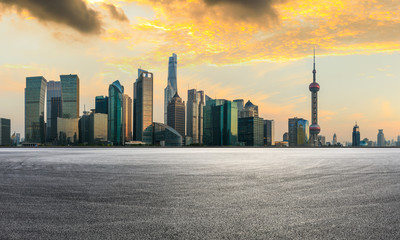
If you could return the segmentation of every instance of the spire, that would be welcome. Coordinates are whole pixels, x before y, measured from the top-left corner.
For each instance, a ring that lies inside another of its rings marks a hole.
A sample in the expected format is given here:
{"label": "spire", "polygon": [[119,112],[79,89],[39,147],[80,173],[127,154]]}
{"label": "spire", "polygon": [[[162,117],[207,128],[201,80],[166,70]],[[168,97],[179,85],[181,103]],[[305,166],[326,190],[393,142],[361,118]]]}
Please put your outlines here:
{"label": "spire", "polygon": [[313,60],[314,58],[313,65],[313,82],[316,82],[316,63],[315,50],[315,46],[314,48],[314,53]]}

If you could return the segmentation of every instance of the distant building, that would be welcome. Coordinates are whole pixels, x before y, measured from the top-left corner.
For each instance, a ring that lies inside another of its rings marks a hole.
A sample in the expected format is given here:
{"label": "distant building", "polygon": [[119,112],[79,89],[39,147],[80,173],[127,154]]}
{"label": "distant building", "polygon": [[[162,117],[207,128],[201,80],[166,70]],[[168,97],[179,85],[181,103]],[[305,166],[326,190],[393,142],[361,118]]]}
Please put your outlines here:
{"label": "distant building", "polygon": [[245,104],[245,105],[243,109],[242,110],[238,110],[238,114],[239,118],[252,117],[258,117],[258,106],[253,104],[250,100]]}
{"label": "distant building", "polygon": [[89,129],[90,127],[90,121],[89,116],[90,112],[86,111],[84,111],[82,116],[80,118],[78,123],[79,127],[79,143],[82,144],[87,144],[89,143],[90,135]]}
{"label": "distant building", "polygon": [[114,146],[115,145],[123,145],[124,143],[123,109],[124,95],[124,88],[117,79],[109,87],[108,120],[108,141],[112,142]]}
{"label": "distant building", "polygon": [[377,137],[377,146],[381,147],[386,146],[386,143],[383,131],[383,129],[379,129],[379,131]]}
{"label": "distant building", "polygon": [[79,94],[80,90],[80,82],[79,77],[75,74],[71,74],[67,75],[60,75],[61,87],[62,110],[62,117],[65,118],[79,118],[79,102],[80,98]]}
{"label": "distant building", "polygon": [[237,104],[238,112],[244,110],[244,100],[242,99],[237,99],[232,101],[235,102]]}
{"label": "distant building", "polygon": [[300,118],[292,118],[288,120],[289,136],[289,145],[290,147],[295,146],[304,146],[308,145],[309,135],[309,124],[307,120]]}
{"label": "distant building", "polygon": [[58,144],[62,145],[77,144],[79,139],[79,118],[57,118],[57,124],[58,140]]}
{"label": "distant building", "polygon": [[353,128],[352,137],[352,146],[356,147],[359,146],[360,146],[361,142],[359,127],[356,122],[356,124]]}
{"label": "distant building", "polygon": [[46,141],[48,142],[52,142],[56,141],[58,135],[57,132],[57,118],[62,117],[62,113],[61,82],[59,81],[50,81],[48,82],[47,83],[47,112],[46,135]]}
{"label": "distant building", "polygon": [[283,142],[288,142],[289,140],[289,133],[287,132],[286,131],[283,135]]}
{"label": "distant building", "polygon": [[152,123],[151,125],[147,127],[143,133],[143,142],[150,145],[163,146],[182,146],[183,139],[182,137],[176,130],[169,126],[165,124],[159,123]]}
{"label": "distant building", "polygon": [[337,137],[336,133],[334,133],[333,138],[332,145],[337,145],[338,141],[337,142]]}
{"label": "distant building", "polygon": [[18,146],[21,142],[21,140],[20,133],[16,133],[14,132],[11,137],[11,142],[13,146]]}
{"label": "distant building", "polygon": [[140,69],[138,71],[138,78],[134,84],[134,101],[133,103],[134,107],[133,113],[134,111],[133,124],[133,139],[136,141],[143,141],[143,132],[148,126],[152,125],[153,121],[153,74],[144,70]]}
{"label": "distant building", "polygon": [[204,128],[203,143],[206,145],[217,146],[238,145],[238,115],[237,106],[235,102],[230,101],[222,99],[213,99],[209,98],[204,109]]}
{"label": "distant building", "polygon": [[168,116],[167,121],[167,125],[173,128],[174,129],[183,137],[185,136],[185,103],[179,96],[177,92],[175,95],[170,101],[168,105],[168,109],[167,114]]}
{"label": "distant building", "polygon": [[99,113],[108,114],[108,97],[106,96],[96,96],[95,101],[95,113]]}
{"label": "distant building", "polygon": [[326,146],[326,140],[325,136],[323,136],[319,135],[318,138],[319,142],[321,146]]}
{"label": "distant building", "polygon": [[203,144],[203,121],[204,117],[203,114],[203,110],[205,103],[204,96],[204,91],[197,91],[196,89],[188,90],[187,111],[186,113],[187,115],[187,124],[186,135],[190,137],[193,144]]}
{"label": "distant building", "polygon": [[0,146],[8,146],[12,144],[11,141],[10,136],[11,138],[11,120],[9,119],[4,118],[0,118]]}
{"label": "distant building", "polygon": [[174,54],[169,58],[168,67],[168,73],[167,86],[164,91],[164,123],[167,124],[168,118],[167,119],[168,105],[169,103],[178,90],[177,87],[177,56],[178,55]]}
{"label": "distant building", "polygon": [[274,120],[264,120],[264,145],[269,146],[274,146],[275,144],[275,125]]}
{"label": "distant building", "polygon": [[252,117],[247,117],[239,118],[238,121],[238,138],[240,143],[244,143],[245,146],[263,146],[264,144],[264,123],[263,119],[256,116]]}
{"label": "distant building", "polygon": [[25,100],[25,142],[30,143],[44,143],[45,139],[45,123],[44,119],[46,90],[47,80],[41,76],[36,77],[26,77]]}
{"label": "distant building", "polygon": [[124,141],[127,142],[131,141],[132,139],[132,116],[133,118],[132,111],[132,98],[131,98],[126,94],[124,95],[123,110],[123,116],[124,136]]}
{"label": "distant building", "polygon": [[89,116],[89,144],[103,144],[107,143],[108,137],[108,115],[103,113],[97,113],[92,111]]}

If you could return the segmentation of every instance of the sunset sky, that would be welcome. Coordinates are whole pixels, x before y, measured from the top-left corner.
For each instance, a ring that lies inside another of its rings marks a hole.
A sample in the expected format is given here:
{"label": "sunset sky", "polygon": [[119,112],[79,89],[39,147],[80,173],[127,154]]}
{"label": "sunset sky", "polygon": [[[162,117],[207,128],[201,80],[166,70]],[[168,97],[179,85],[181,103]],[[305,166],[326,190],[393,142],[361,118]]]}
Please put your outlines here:
{"label": "sunset sky", "polygon": [[154,73],[154,121],[163,122],[163,90],[167,83],[168,57],[173,53],[178,54],[178,93],[186,101],[188,87],[203,90],[211,97],[233,100],[239,98],[250,100],[259,106],[261,118],[275,120],[277,141],[287,129],[287,119],[296,116],[310,120],[310,93],[307,87],[312,80],[312,55],[314,46],[317,52],[317,80],[321,86],[319,94],[319,123],[322,129],[321,133],[331,142],[333,133],[337,133],[339,142],[350,141],[352,128],[356,121],[360,124],[361,137],[376,141],[377,129],[383,129],[387,139],[397,138],[400,132],[400,0],[177,0],[127,0],[123,1],[81,0],[0,0],[0,117],[11,118],[12,130],[24,134],[24,99],[25,77],[30,76],[43,76],[48,80],[59,80],[59,75],[74,73],[80,76],[81,110],[94,108],[94,96],[108,94],[108,85],[118,79],[125,86],[125,92],[133,98],[133,83],[137,76],[137,68],[141,67]]}

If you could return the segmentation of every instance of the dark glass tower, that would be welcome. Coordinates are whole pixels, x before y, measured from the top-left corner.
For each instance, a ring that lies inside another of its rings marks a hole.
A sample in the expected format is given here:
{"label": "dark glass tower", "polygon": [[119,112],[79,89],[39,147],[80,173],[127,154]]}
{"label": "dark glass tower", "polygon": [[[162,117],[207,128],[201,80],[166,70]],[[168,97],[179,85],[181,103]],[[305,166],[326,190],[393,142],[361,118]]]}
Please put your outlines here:
{"label": "dark glass tower", "polygon": [[134,84],[134,94],[133,109],[133,139],[137,141],[143,141],[143,132],[148,126],[152,125],[153,121],[153,74],[144,70],[140,69],[138,71],[138,78]]}
{"label": "dark glass tower", "polygon": [[79,94],[80,90],[79,85],[80,85],[80,81],[79,77],[75,74],[71,74],[67,75],[60,75],[61,84],[62,100],[62,114],[63,118],[79,118]]}
{"label": "dark glass tower", "polygon": [[124,145],[123,122],[123,108],[124,88],[117,79],[109,87],[108,120],[108,140],[114,144],[112,145]]}
{"label": "dark glass tower", "polygon": [[353,128],[352,137],[352,146],[360,146],[361,141],[360,138],[360,134],[359,127],[356,122],[356,124]]}
{"label": "dark glass tower", "polygon": [[45,140],[45,123],[44,118],[45,100],[47,80],[41,76],[36,77],[26,77],[25,100],[25,142],[32,143],[43,143]]}
{"label": "dark glass tower", "polygon": [[312,121],[312,125],[309,127],[310,137],[310,142],[311,146],[319,146],[318,139],[318,134],[320,133],[321,129],[319,125],[318,124],[318,91],[320,90],[320,86],[316,81],[316,74],[315,53],[315,48],[314,50],[314,60],[313,67],[314,65],[313,72],[313,82],[309,85],[309,89],[311,92],[311,101],[312,113],[311,117]]}
{"label": "dark glass tower", "polygon": [[56,140],[58,136],[57,129],[57,119],[58,117],[62,117],[62,99],[61,95],[62,93],[61,86],[61,82],[57,81],[49,81],[47,84],[47,121],[46,128],[47,126],[46,133],[46,141],[48,142],[52,142]]}
{"label": "dark glass tower", "polygon": [[108,97],[106,96],[96,96],[95,101],[95,113],[100,113],[107,114],[108,112]]}
{"label": "dark glass tower", "polygon": [[177,87],[177,56],[178,55],[174,54],[169,58],[168,65],[168,73],[167,86],[164,90],[164,122],[166,125],[168,120],[167,113],[168,109],[168,105],[172,98],[174,97],[178,90]]}
{"label": "dark glass tower", "polygon": [[168,105],[168,109],[167,113],[168,113],[167,125],[173,128],[174,129],[183,137],[185,136],[185,103],[179,96],[177,92],[174,97],[171,100]]}

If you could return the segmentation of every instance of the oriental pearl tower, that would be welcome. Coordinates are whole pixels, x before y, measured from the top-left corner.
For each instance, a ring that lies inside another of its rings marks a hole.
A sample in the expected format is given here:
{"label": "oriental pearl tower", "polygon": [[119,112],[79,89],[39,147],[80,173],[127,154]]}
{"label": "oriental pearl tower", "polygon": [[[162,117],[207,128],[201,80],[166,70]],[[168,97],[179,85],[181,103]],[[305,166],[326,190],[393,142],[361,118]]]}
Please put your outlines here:
{"label": "oriental pearl tower", "polygon": [[309,128],[310,132],[310,144],[315,147],[319,146],[318,135],[320,133],[321,129],[319,125],[318,124],[318,91],[320,90],[320,86],[316,81],[316,74],[315,53],[315,47],[314,49],[313,78],[313,82],[309,85],[309,89],[311,92],[311,96],[312,96],[311,100],[312,110],[312,117],[311,115],[312,120],[312,124]]}

